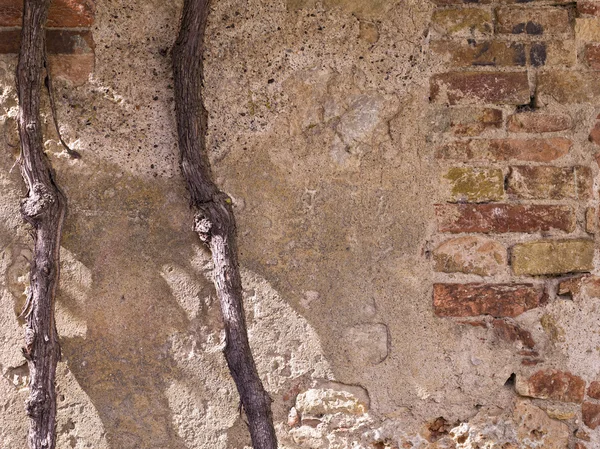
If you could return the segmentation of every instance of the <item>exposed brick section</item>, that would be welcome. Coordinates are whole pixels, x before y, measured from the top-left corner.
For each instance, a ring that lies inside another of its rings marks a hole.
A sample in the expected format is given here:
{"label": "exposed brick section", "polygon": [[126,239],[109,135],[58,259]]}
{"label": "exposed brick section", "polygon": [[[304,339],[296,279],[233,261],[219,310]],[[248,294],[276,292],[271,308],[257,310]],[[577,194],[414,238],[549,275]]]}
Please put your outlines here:
{"label": "exposed brick section", "polygon": [[507,131],[519,133],[538,133],[555,132],[569,130],[572,128],[572,121],[570,117],[566,115],[538,113],[522,113],[512,115],[508,118],[507,125]]}
{"label": "exposed brick section", "polygon": [[584,402],[582,406],[582,415],[583,421],[588,428],[595,430],[600,424],[600,404],[592,403],[588,402]]}
{"label": "exposed brick section", "polygon": [[600,44],[587,44],[585,48],[585,61],[588,66],[593,70],[600,70]]}
{"label": "exposed brick section", "polygon": [[575,228],[575,217],[573,209],[569,206],[543,205],[491,204],[443,204],[434,206],[438,222],[438,228],[439,232],[460,233],[506,233],[511,232],[530,233],[554,230],[573,232]]}
{"label": "exposed brick section", "polygon": [[[53,0],[50,7],[46,39],[49,58],[49,68],[53,77],[66,79],[75,84],[81,84],[87,81],[94,68],[94,44],[91,32],[88,28],[94,23],[94,4],[92,0]],[[23,0],[0,0],[0,54],[17,54],[19,50],[21,33],[20,29],[14,28],[21,25],[21,17],[23,5]]]}
{"label": "exposed brick section", "polygon": [[521,8],[501,7],[496,10],[497,28],[495,32],[505,34],[524,34],[537,36],[540,35],[557,35],[570,34],[572,31],[568,13],[565,9],[559,8]]}
{"label": "exposed brick section", "polygon": [[478,103],[513,104],[517,105],[530,103],[530,95],[527,72],[451,72],[432,76],[431,81],[431,100],[436,102],[453,104],[471,104]]}
{"label": "exposed brick section", "polygon": [[563,167],[539,166],[515,166],[511,168],[507,183],[507,192],[519,198],[526,199],[587,199],[591,197],[592,191],[592,173],[590,168],[581,166]]}
{"label": "exposed brick section", "polygon": [[520,395],[530,397],[541,399],[549,399],[564,402],[570,402],[579,403],[583,402],[585,387],[585,381],[581,378],[568,372],[553,370],[541,370],[526,379],[521,376],[517,376],[516,385],[516,390]]}
{"label": "exposed brick section", "polygon": [[458,67],[481,66],[512,66],[521,67],[526,65],[526,53],[525,44],[521,43],[517,43],[494,41],[486,41],[478,43],[447,41],[433,41],[430,47],[432,51],[445,58],[453,65]]}
{"label": "exposed brick section", "polygon": [[443,178],[450,184],[450,200],[455,201],[484,202],[501,200],[504,196],[504,176],[502,170],[498,169],[486,169],[466,167],[453,167],[447,171]]}
{"label": "exposed brick section", "polygon": [[587,393],[588,396],[594,399],[600,399],[600,382],[596,381],[594,381],[590,383]]}
{"label": "exposed brick section", "polygon": [[[94,18],[94,2],[91,0],[53,0],[50,6],[47,27],[65,27],[70,28],[89,27],[93,24]],[[21,26],[22,18],[23,0],[0,0],[0,27],[16,27]]]}
{"label": "exposed brick section", "polygon": [[593,270],[594,243],[592,240],[580,239],[572,239],[570,240],[555,240],[531,242],[515,245],[512,250],[512,265],[515,275],[555,275],[576,272],[585,272]]}
{"label": "exposed brick section", "polygon": [[441,34],[446,35],[465,37],[472,37],[490,35],[493,31],[493,21],[492,16],[489,11],[477,8],[462,8],[458,9],[440,9],[435,11],[432,17],[432,26],[435,31]]}
{"label": "exposed brick section", "polygon": [[532,284],[434,284],[434,311],[437,316],[454,317],[463,317],[483,315],[490,315],[496,317],[515,317],[531,309],[538,307],[542,301],[543,295],[543,289]]}
{"label": "exposed brick section", "polygon": [[533,162],[550,162],[558,159],[569,153],[572,143],[568,138],[549,138],[547,139],[499,139],[458,141],[449,143],[438,148],[435,155],[439,159],[448,159],[465,161],[469,160],[494,161],[508,161],[513,160]]}
{"label": "exposed brick section", "polygon": [[435,270],[439,272],[454,273],[476,274],[482,276],[489,276],[498,274],[505,269],[507,262],[507,250],[502,244],[494,240],[478,236],[465,236],[448,240],[441,244],[434,250],[433,255],[435,266]]}
{"label": "exposed brick section", "polygon": [[543,72],[538,75],[538,82],[537,91],[539,100],[544,104],[554,101],[563,104],[567,104],[591,102],[596,102],[600,101],[600,78],[596,73],[592,72],[562,71],[553,71]]}
{"label": "exposed brick section", "polygon": [[[47,49],[49,54],[79,54],[92,53],[94,44],[91,32],[88,30],[78,31],[80,30],[61,30],[51,29],[47,31]],[[4,30],[0,29],[0,54],[16,54],[19,52],[21,33],[20,29],[12,29]]]}
{"label": "exposed brick section", "polygon": [[533,349],[535,345],[535,342],[530,332],[522,328],[518,325],[502,319],[494,319],[492,323],[496,336],[501,339],[510,342],[519,342],[524,348]]}

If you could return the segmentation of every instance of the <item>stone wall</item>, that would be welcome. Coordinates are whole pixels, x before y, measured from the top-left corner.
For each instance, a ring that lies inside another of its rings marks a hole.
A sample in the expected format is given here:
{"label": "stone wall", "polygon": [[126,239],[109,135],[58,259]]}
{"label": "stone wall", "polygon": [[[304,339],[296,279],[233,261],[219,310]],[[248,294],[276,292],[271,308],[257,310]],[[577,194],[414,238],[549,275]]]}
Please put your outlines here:
{"label": "stone wall", "polygon": [[[600,112],[600,2],[551,0],[213,0],[207,37],[205,95],[209,118],[209,147],[216,180],[234,200],[240,238],[240,255],[251,344],[265,385],[271,396],[281,448],[460,449],[592,449],[600,447],[600,370],[598,321],[600,290],[597,255]],[[192,218],[177,161],[170,50],[176,35],[182,1],[55,0],[49,19],[48,45],[61,133],[82,158],[70,159],[59,142],[44,98],[45,148],[70,203],[63,240],[61,282],[56,308],[64,360],[59,364],[59,448],[123,449],[246,448],[251,442],[222,353],[223,331],[211,279],[211,260],[191,229]],[[26,298],[31,239],[18,214],[23,185],[14,164],[18,154],[14,76],[21,5],[18,0],[0,0],[0,283],[0,449],[25,449],[28,369],[21,355],[23,321],[17,318]]]}

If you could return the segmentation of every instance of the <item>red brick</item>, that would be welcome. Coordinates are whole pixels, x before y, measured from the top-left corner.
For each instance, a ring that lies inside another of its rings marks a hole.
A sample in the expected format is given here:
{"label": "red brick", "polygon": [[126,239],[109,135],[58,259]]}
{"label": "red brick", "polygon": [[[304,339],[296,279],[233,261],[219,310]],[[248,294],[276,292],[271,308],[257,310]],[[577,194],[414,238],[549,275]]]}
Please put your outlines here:
{"label": "red brick", "polygon": [[585,59],[586,63],[591,69],[596,70],[600,70],[600,44],[587,44],[585,48]]}
{"label": "red brick", "polygon": [[590,383],[587,393],[588,396],[595,399],[600,399],[600,382],[596,381],[594,381]]}
{"label": "red brick", "polygon": [[600,101],[600,78],[595,72],[571,71],[548,71],[538,74],[537,97],[542,105],[554,101],[560,104],[587,103]]}
{"label": "red brick", "polygon": [[463,317],[483,315],[490,315],[496,317],[515,317],[529,310],[539,306],[543,296],[543,288],[530,284],[474,284],[435,284],[433,296],[434,311],[437,316],[446,317]]}
{"label": "red brick", "polygon": [[480,103],[507,104],[526,104],[530,102],[529,84],[526,72],[450,72],[435,75],[430,79],[431,100],[440,103],[458,104],[463,103],[467,104]]}
{"label": "red brick", "polygon": [[508,118],[507,127],[508,131],[522,133],[538,133],[555,132],[569,130],[572,128],[572,121],[570,117],[566,115],[539,113],[521,113],[512,115]]}
{"label": "red brick", "polygon": [[569,206],[555,205],[528,205],[506,204],[437,204],[435,208],[439,232],[458,233],[508,233],[512,232],[527,233],[555,230],[573,232],[575,228],[575,217],[573,209]]}
{"label": "red brick", "polygon": [[530,332],[522,328],[518,325],[502,319],[495,319],[491,323],[496,335],[500,338],[509,342],[520,342],[523,347],[533,349],[535,345],[532,335]]}
{"label": "red brick", "polygon": [[527,379],[517,376],[516,389],[520,395],[541,399],[549,399],[564,402],[572,402],[579,403],[583,402],[585,390],[585,380],[568,372],[553,370],[542,370],[535,373]]}
{"label": "red brick", "polygon": [[[53,0],[50,7],[47,27],[89,27],[93,24],[95,11],[93,0]],[[23,0],[0,0],[0,26],[7,27],[12,27],[21,26],[23,5]]]}
{"label": "red brick", "polygon": [[473,43],[449,41],[433,41],[430,47],[433,52],[443,56],[454,66],[460,67],[479,66],[526,66],[526,58],[525,45],[522,43],[517,43],[494,41],[486,41],[478,43]]}
{"label": "red brick", "polygon": [[590,132],[589,139],[590,141],[597,145],[600,145],[600,122],[596,122],[596,123],[594,127]]}
{"label": "red brick", "polygon": [[512,166],[507,181],[507,193],[523,199],[590,199],[592,192],[592,173],[590,168],[584,166],[562,167],[540,166]]}
{"label": "red brick", "polygon": [[582,406],[582,415],[583,421],[588,428],[592,429],[596,429],[600,424],[600,404],[592,403],[588,402],[584,402]]}
{"label": "red brick", "polygon": [[579,0],[577,3],[577,10],[580,15],[591,15],[596,16],[600,15],[600,3],[596,1],[589,1]]}
{"label": "red brick", "polygon": [[497,23],[496,28],[496,32],[502,34],[554,35],[559,35],[572,33],[572,28],[567,10],[560,8],[524,8],[502,7],[497,9],[496,14]]}
{"label": "red brick", "polygon": [[436,154],[437,159],[446,159],[466,161],[476,160],[487,161],[501,161],[516,160],[532,162],[550,162],[567,155],[573,143],[567,138],[549,138],[547,139],[499,139],[458,141],[447,144],[437,149]]}
{"label": "red brick", "polygon": [[[47,48],[49,54],[81,54],[93,52],[94,44],[91,32],[87,30],[82,31],[72,30],[61,30],[51,29],[47,31]],[[21,31],[17,29],[10,29],[8,30],[0,30],[0,54],[18,53],[20,44]]]}
{"label": "red brick", "polygon": [[66,80],[70,82],[74,85],[81,85],[88,81],[90,75],[94,70],[95,62],[94,53],[89,53],[85,54],[57,55],[49,55],[49,63],[50,71],[54,78],[58,78]]}

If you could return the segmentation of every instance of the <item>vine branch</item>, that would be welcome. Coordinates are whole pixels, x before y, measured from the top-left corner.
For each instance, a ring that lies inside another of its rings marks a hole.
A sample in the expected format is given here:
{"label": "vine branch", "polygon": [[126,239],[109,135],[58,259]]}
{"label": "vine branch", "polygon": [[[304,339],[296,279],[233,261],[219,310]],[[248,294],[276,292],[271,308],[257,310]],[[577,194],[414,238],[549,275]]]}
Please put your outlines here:
{"label": "vine branch", "polygon": [[194,229],[211,252],[215,267],[214,280],[221,307],[226,335],[225,357],[231,374],[236,384],[243,408],[247,416],[254,449],[277,449],[277,442],[272,420],[271,399],[265,390],[259,377],[249,345],[243,305],[242,289],[236,241],[236,228],[231,199],[217,187],[212,178],[206,147],[207,116],[202,96],[204,40],[210,0],[184,0],[183,13],[179,35],[173,50],[173,61],[176,113],[180,155],[180,165],[190,193],[192,206],[195,210]]}
{"label": "vine branch", "polygon": [[33,227],[34,249],[30,269],[30,290],[28,300],[23,312],[26,318],[25,343],[23,353],[28,362],[30,377],[29,385],[30,395],[25,405],[30,421],[28,440],[30,449],[54,449],[56,437],[56,402],[55,379],[57,362],[60,358],[60,349],[54,314],[54,304],[59,275],[59,261],[60,239],[66,208],[66,198],[57,186],[49,161],[44,153],[40,107],[41,90],[47,69],[45,61],[45,26],[51,0],[25,0],[24,4],[20,51],[16,74],[16,80],[19,105],[18,126],[21,145],[21,154],[18,161],[21,173],[28,190],[27,196],[21,201],[21,212],[24,220]]}

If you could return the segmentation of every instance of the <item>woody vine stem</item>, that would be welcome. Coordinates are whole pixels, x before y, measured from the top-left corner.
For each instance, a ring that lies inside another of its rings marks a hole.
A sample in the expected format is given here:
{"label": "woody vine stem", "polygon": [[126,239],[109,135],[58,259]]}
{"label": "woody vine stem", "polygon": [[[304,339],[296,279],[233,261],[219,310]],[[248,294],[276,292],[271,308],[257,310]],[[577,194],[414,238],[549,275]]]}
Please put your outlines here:
{"label": "woody vine stem", "polygon": [[244,410],[248,419],[254,449],[277,449],[277,443],[272,419],[271,400],[261,383],[249,345],[243,305],[242,288],[236,242],[236,228],[231,199],[217,187],[212,178],[206,146],[207,116],[202,96],[204,40],[207,20],[209,13],[210,0],[184,0],[183,14],[178,38],[173,50],[173,61],[177,126],[179,143],[181,169],[191,196],[191,202],[195,212],[195,231],[210,250],[214,263],[214,282],[221,307],[226,335],[226,345],[224,352],[231,374],[236,384]]}
{"label": "woody vine stem", "polygon": [[59,255],[61,232],[66,209],[66,198],[55,182],[51,166],[43,150],[42,129],[40,114],[40,101],[43,79],[48,76],[45,52],[45,26],[51,0],[24,0],[20,51],[16,77],[19,106],[18,124],[21,147],[19,162],[20,170],[28,190],[27,196],[21,201],[21,212],[24,219],[33,229],[34,248],[30,271],[30,292],[22,314],[26,317],[25,345],[23,353],[28,362],[30,377],[29,384],[30,394],[25,407],[30,420],[28,442],[31,449],[54,449],[56,436],[56,403],[55,380],[57,362],[60,358],[60,349],[54,315],[54,304],[59,276]]}

